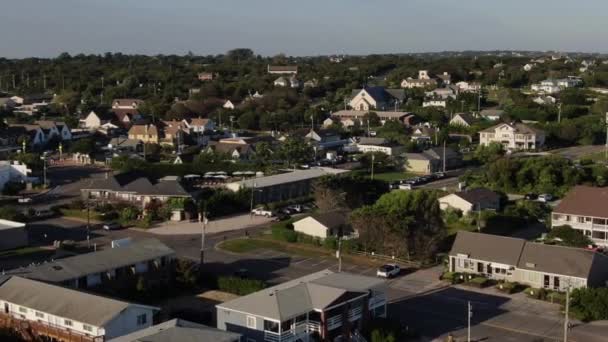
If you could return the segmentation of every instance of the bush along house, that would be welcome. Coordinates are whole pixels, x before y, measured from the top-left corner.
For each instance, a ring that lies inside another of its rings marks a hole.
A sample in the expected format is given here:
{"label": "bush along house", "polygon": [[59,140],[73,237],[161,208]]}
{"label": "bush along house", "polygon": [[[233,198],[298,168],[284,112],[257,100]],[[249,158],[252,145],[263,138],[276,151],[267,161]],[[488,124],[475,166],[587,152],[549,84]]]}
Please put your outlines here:
{"label": "bush along house", "polygon": [[365,328],[373,317],[386,317],[386,283],[382,279],[346,273],[336,273],[326,270],[315,273],[217,305],[217,329],[239,333],[248,341],[286,342],[307,341],[314,338],[321,341],[333,341],[337,339],[355,340],[360,336],[359,331]]}

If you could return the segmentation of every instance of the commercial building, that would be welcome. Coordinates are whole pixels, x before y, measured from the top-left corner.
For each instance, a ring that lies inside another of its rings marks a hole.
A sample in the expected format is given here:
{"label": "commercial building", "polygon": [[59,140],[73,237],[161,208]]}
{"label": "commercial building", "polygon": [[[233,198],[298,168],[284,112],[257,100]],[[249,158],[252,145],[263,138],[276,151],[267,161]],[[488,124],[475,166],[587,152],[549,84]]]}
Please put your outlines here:
{"label": "commercial building", "polygon": [[40,340],[74,342],[86,342],[101,341],[116,337],[149,327],[152,323],[153,315],[157,308],[124,302],[20,277],[13,276],[3,278],[0,285],[0,306],[4,309],[0,316],[0,327],[16,329],[22,336],[27,336],[29,340]]}
{"label": "commercial building", "polygon": [[564,291],[568,288],[578,288],[596,286],[605,286],[608,279],[608,257],[602,254],[590,250],[528,242],[522,239],[462,231],[458,233],[449,255],[449,271],[484,276],[491,279],[515,282],[535,288],[542,288],[560,291]]}
{"label": "commercial building", "polygon": [[314,167],[306,170],[297,170],[280,174],[250,179],[229,183],[224,186],[230,190],[236,192],[242,189],[253,189],[254,193],[253,195],[255,203],[265,203],[281,201],[310,195],[313,190],[313,184],[314,180],[327,175],[337,175],[349,172],[348,170],[335,169],[320,167]]}
{"label": "commercial building", "polygon": [[358,336],[358,332],[365,328],[373,317],[386,317],[386,283],[382,279],[346,273],[336,273],[326,270],[315,273],[217,305],[217,329],[240,333],[249,341],[287,342],[306,341],[313,337],[321,341],[334,341],[341,336],[346,340],[352,340],[353,336]]}
{"label": "commercial building", "polygon": [[551,223],[552,227],[568,225],[575,229],[580,231],[598,245],[604,246],[608,246],[608,188],[602,187],[576,186],[569,192],[553,210]]}

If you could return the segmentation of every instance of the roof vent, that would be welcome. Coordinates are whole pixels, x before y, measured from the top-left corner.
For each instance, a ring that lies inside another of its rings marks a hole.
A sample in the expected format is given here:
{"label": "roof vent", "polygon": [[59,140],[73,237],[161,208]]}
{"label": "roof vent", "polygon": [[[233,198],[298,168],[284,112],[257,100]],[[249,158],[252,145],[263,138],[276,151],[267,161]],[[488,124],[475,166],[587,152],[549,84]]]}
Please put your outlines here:
{"label": "roof vent", "polygon": [[528,262],[524,265],[526,265],[526,267],[530,268],[534,268],[537,266],[535,265],[537,264]]}

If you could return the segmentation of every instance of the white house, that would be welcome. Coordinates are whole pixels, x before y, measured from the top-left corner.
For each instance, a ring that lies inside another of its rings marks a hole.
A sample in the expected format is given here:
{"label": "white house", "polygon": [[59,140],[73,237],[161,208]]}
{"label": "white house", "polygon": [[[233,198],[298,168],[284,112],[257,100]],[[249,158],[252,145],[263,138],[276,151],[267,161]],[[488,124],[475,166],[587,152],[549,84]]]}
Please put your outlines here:
{"label": "white house", "polygon": [[441,209],[445,210],[449,208],[460,210],[465,215],[466,215],[474,211],[485,210],[500,210],[500,196],[496,193],[488,189],[482,188],[477,188],[475,189],[467,190],[450,194],[442,197],[438,199]]}
{"label": "white house", "polygon": [[193,118],[189,120],[184,119],[182,122],[190,131],[197,133],[202,133],[214,130],[216,126],[213,120],[206,118]]}
{"label": "white house", "polygon": [[349,106],[353,109],[361,111],[367,111],[375,109],[378,110],[385,110],[390,109],[396,105],[403,102],[405,98],[405,93],[403,89],[387,89],[377,86],[375,87],[366,87],[362,89],[353,90],[351,99],[349,102]]}
{"label": "white house", "polygon": [[133,110],[137,109],[143,104],[143,100],[135,99],[114,99],[112,103],[112,109],[129,109]]}
{"label": "white house", "polygon": [[37,336],[69,341],[84,340],[105,340],[134,332],[152,326],[153,313],[160,310],[157,308],[120,301],[16,276],[12,276],[0,284],[0,306],[4,309],[1,315],[27,325],[32,333]]}
{"label": "white house", "polygon": [[334,211],[325,213],[315,214],[299,220],[293,223],[294,231],[307,235],[323,239],[328,237],[349,235],[351,231],[347,231],[347,213],[343,211]]}
{"label": "white house", "polygon": [[[104,115],[98,114],[94,111],[91,111],[85,118],[80,120],[80,124],[82,128],[92,130],[96,130],[100,128],[105,125],[107,127],[111,123],[112,115]],[[112,124],[110,128],[116,128],[118,127]]]}
{"label": "white house", "polygon": [[234,110],[236,106],[235,105],[231,100],[227,100],[223,105],[222,107],[225,109]]}
{"label": "white house", "polygon": [[423,106],[424,108],[429,107],[439,107],[446,108],[447,106],[447,100],[443,99],[427,99],[423,101]]}
{"label": "white house", "polygon": [[523,70],[526,71],[530,71],[534,68],[534,64],[527,63],[529,64],[525,64],[523,67]]}
{"label": "white house", "polygon": [[481,84],[477,82],[472,82],[460,81],[462,82],[457,82],[456,85],[461,92],[479,92],[481,89]]}
{"label": "white house", "polygon": [[557,99],[555,97],[551,96],[536,96],[532,101],[540,105],[552,105],[556,103],[557,101]]}
{"label": "white house", "polygon": [[466,127],[470,127],[473,123],[474,120],[472,116],[468,113],[458,113],[454,115],[454,116],[450,121],[449,123],[450,125]]}
{"label": "white house", "polygon": [[28,166],[17,161],[0,161],[0,191],[4,188],[5,184],[9,182],[24,182],[28,180],[28,175],[33,171],[27,167]]}
{"label": "white house", "polygon": [[288,80],[285,77],[281,76],[282,77],[278,77],[273,83],[275,87],[287,87],[289,84]]}
{"label": "white house", "polygon": [[536,149],[544,145],[545,139],[545,135],[544,131],[532,127],[521,123],[502,123],[479,132],[480,136],[480,145],[486,146],[492,143],[501,143],[505,149],[512,150],[531,150]]}

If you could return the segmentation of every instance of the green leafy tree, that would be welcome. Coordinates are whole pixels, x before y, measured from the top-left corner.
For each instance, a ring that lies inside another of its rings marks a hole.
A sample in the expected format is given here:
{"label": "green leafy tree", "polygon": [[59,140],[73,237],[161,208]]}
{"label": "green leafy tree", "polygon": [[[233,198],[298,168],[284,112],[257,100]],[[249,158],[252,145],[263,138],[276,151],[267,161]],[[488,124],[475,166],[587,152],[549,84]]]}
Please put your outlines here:
{"label": "green leafy tree", "polygon": [[90,154],[94,152],[95,150],[95,144],[93,140],[94,139],[87,138],[85,139],[81,139],[74,142],[70,147],[70,152],[73,153]]}
{"label": "green leafy tree", "polygon": [[295,137],[288,137],[278,150],[278,156],[280,160],[284,160],[288,166],[293,166],[304,163],[312,159],[314,153],[313,148],[302,139]]}
{"label": "green leafy tree", "polygon": [[593,244],[593,241],[588,237],[584,235],[581,231],[573,229],[572,227],[566,225],[564,226],[553,227],[547,235],[547,239],[552,240],[556,242],[561,245],[572,247],[580,247],[578,248],[586,247]]}

